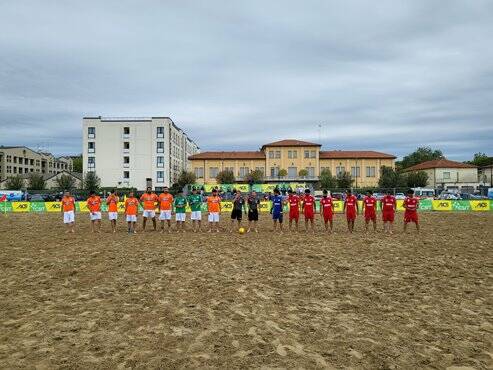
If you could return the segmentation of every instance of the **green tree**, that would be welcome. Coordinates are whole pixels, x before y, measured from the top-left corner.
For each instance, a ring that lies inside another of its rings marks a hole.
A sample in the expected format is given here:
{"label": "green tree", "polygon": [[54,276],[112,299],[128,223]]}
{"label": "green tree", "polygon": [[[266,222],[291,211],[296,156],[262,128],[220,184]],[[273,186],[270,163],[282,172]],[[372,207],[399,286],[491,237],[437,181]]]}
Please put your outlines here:
{"label": "green tree", "polygon": [[399,168],[404,169],[415,165],[421,163],[431,160],[442,159],[444,158],[443,154],[441,150],[434,150],[429,147],[419,147],[413,152],[404,157],[401,162],[396,162],[396,164]]}
{"label": "green tree", "polygon": [[320,174],[319,180],[321,189],[331,189],[337,187],[337,178],[333,176],[332,175],[330,170],[328,169],[324,169]]}
{"label": "green tree", "polygon": [[299,177],[305,178],[304,177],[308,176],[308,170],[304,169],[300,169],[298,173]]}
{"label": "green tree", "polygon": [[342,171],[337,175],[336,180],[338,188],[345,189],[350,188],[354,180],[352,178],[350,173],[346,171]]}
{"label": "green tree", "polygon": [[75,188],[76,180],[71,176],[66,174],[62,174],[61,176],[56,179],[57,185],[60,191],[61,190],[71,190]]}
{"label": "green tree", "polygon": [[251,184],[260,183],[262,183],[264,178],[264,174],[262,170],[257,169],[255,170],[250,172],[245,178],[246,181]]}
{"label": "green tree", "polygon": [[414,172],[409,172],[407,175],[407,186],[410,187],[425,187],[427,186],[428,178],[428,174],[424,171],[418,171]]}
{"label": "green tree", "polygon": [[80,156],[72,157],[73,163],[73,172],[83,173],[82,155],[78,155]]}
{"label": "green tree", "polygon": [[179,176],[178,181],[177,179],[176,185],[178,185],[179,189],[183,189],[186,185],[190,185],[195,183],[196,181],[196,177],[194,173],[192,172],[186,171],[182,171]]}
{"label": "green tree", "polygon": [[83,185],[84,183],[84,189],[87,191],[98,191],[100,184],[100,179],[96,174],[96,173],[92,171],[88,171],[90,172],[87,172],[84,178]]}
{"label": "green tree", "polygon": [[216,177],[216,181],[220,184],[232,184],[236,182],[235,176],[233,172],[234,171],[227,170],[223,170],[219,172]]}
{"label": "green tree", "polygon": [[11,190],[21,190],[24,186],[24,179],[19,175],[14,175],[16,176],[9,177],[7,180],[5,185],[6,189]]}
{"label": "green tree", "polygon": [[287,176],[288,173],[286,169],[280,169],[278,174],[279,178],[283,178]]}
{"label": "green tree", "polygon": [[479,167],[486,166],[493,164],[493,157],[490,157],[488,156],[484,153],[479,152],[474,154],[473,160],[468,162],[469,163],[475,165]]}
{"label": "green tree", "polygon": [[28,189],[31,190],[43,190],[45,187],[45,181],[42,174],[34,172],[29,174],[28,181]]}
{"label": "green tree", "polygon": [[399,173],[391,167],[386,166],[382,166],[380,170],[381,172],[379,183],[379,187],[385,189],[400,188],[407,187],[407,178],[404,174]]}

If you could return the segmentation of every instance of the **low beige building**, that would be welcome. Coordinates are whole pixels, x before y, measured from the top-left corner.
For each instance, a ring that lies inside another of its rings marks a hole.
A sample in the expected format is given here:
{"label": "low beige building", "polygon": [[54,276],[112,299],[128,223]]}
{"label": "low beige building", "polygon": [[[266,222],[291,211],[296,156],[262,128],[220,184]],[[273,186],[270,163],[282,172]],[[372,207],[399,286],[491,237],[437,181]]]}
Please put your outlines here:
{"label": "low beige building", "polygon": [[405,172],[410,172],[423,171],[427,173],[428,177],[428,181],[427,186],[444,190],[458,191],[465,192],[470,192],[478,189],[479,184],[478,179],[478,170],[477,166],[465,163],[452,161],[445,159],[440,159],[438,160],[433,160],[421,163],[405,169]]}
{"label": "low beige building", "polygon": [[[65,171],[63,171],[53,174],[44,174],[43,178],[45,182],[45,186],[44,190],[52,190],[59,189],[58,179],[63,176],[69,176],[73,178],[74,182],[74,189],[81,189],[83,181],[82,173],[78,173]],[[31,173],[19,175],[23,178],[23,189],[29,189],[29,178],[31,175]],[[7,183],[8,179],[3,179],[5,180],[0,181],[0,189],[7,189]],[[43,190],[41,189],[33,189],[36,190]],[[64,190],[63,188],[59,190]]]}
{"label": "low beige building", "polygon": [[[358,187],[377,186],[380,175],[380,167],[385,166],[395,168],[395,155],[372,151],[344,151],[338,150],[322,151],[320,144],[290,139],[264,144],[259,151],[220,151],[199,153],[189,157],[192,169],[196,176],[198,183],[215,183],[218,172],[225,170],[231,170],[239,182],[244,181],[247,175],[254,170],[259,170],[263,172],[265,181],[298,181],[311,182],[318,181],[321,171],[328,168],[334,176],[345,171],[350,173],[354,181],[353,186]],[[279,173],[281,169],[285,169],[288,175],[280,178]],[[301,176],[299,170],[306,170],[307,176]]]}
{"label": "low beige building", "polygon": [[478,169],[478,180],[481,185],[488,186],[492,186],[493,182],[493,165],[486,165],[488,166],[483,166]]}

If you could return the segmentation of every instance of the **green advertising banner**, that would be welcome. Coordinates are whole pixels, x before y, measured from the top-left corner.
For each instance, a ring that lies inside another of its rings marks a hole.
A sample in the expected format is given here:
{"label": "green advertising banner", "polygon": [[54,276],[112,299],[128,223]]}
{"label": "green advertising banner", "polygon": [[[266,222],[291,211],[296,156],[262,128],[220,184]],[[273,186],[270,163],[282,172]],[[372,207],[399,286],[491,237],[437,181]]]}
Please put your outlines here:
{"label": "green advertising banner", "polygon": [[30,205],[30,211],[33,212],[44,212],[46,211],[45,204],[44,202],[31,202]]}
{"label": "green advertising banner", "polygon": [[421,199],[419,202],[419,209],[421,210],[428,211],[432,210],[432,200],[430,199]]}
{"label": "green advertising banner", "polygon": [[12,203],[10,202],[0,202],[0,212],[12,212],[13,210]]}
{"label": "green advertising banner", "polygon": [[471,206],[469,201],[465,200],[452,200],[452,210],[455,211],[471,211]]}

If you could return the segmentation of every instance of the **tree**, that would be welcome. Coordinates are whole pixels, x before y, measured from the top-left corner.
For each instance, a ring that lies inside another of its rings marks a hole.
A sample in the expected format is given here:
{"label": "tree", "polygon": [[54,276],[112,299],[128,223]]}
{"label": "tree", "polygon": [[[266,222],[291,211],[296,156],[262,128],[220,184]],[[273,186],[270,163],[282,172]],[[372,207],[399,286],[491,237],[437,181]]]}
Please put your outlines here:
{"label": "tree", "polygon": [[299,177],[305,178],[304,177],[308,176],[308,170],[304,169],[300,169],[298,173]]}
{"label": "tree", "polygon": [[411,172],[407,174],[407,186],[412,188],[413,187],[426,187],[428,182],[428,175],[426,172],[422,171],[417,171],[415,172]]}
{"label": "tree", "polygon": [[86,173],[83,183],[84,183],[84,189],[88,191],[92,191],[96,192],[99,188],[100,184],[100,179],[96,174],[95,172],[91,171],[90,171]]}
{"label": "tree", "polygon": [[11,190],[21,190],[24,186],[24,180],[20,175],[16,175],[8,178],[5,185],[6,189]]}
{"label": "tree", "polygon": [[379,183],[379,187],[385,189],[400,188],[407,187],[407,179],[405,175],[399,173],[394,169],[392,167],[382,166],[380,170],[381,172]]}
{"label": "tree", "polygon": [[75,188],[75,183],[76,183],[75,179],[71,176],[66,174],[62,174],[61,176],[56,179],[57,185],[60,190],[71,190]]}
{"label": "tree", "polygon": [[43,190],[45,187],[45,181],[42,174],[34,172],[29,174],[28,181],[28,189],[31,190]]}
{"label": "tree", "polygon": [[246,181],[251,184],[260,183],[262,183],[264,178],[264,174],[262,170],[257,169],[255,170],[250,172],[245,178]]}
{"label": "tree", "polygon": [[80,156],[72,157],[73,163],[73,172],[75,172],[82,173],[83,171],[82,159],[82,155],[78,155]]}
{"label": "tree", "polygon": [[354,180],[352,178],[350,173],[346,171],[342,171],[337,175],[336,180],[338,188],[345,189],[350,188]]}
{"label": "tree", "polygon": [[468,162],[469,163],[475,165],[479,167],[486,166],[493,164],[493,157],[489,157],[484,153],[479,152],[474,154],[473,160]]}
{"label": "tree", "polygon": [[186,185],[190,185],[195,183],[196,181],[196,176],[193,172],[183,171],[180,174],[176,183],[179,187],[181,189],[183,189]]}
{"label": "tree", "polygon": [[230,170],[223,170],[218,173],[216,177],[216,181],[220,184],[231,184],[236,182],[235,176],[233,172]]}
{"label": "tree", "polygon": [[404,157],[401,162],[396,162],[396,165],[402,169],[404,169],[415,165],[421,163],[431,160],[442,159],[444,158],[443,154],[441,150],[434,150],[430,147],[419,147],[413,152]]}
{"label": "tree", "polygon": [[331,172],[329,169],[325,169],[320,173],[319,182],[320,180],[320,185],[322,189],[331,189],[337,187],[337,181],[336,177],[332,176]]}
{"label": "tree", "polygon": [[283,178],[287,176],[287,174],[288,174],[286,169],[280,169],[278,173],[279,178]]}

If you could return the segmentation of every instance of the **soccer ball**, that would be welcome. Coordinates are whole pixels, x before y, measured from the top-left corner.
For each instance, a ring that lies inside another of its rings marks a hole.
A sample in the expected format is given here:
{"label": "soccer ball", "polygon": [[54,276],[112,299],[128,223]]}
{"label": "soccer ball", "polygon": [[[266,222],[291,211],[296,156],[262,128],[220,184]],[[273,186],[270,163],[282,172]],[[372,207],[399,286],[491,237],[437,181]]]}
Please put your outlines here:
{"label": "soccer ball", "polygon": [[245,233],[245,229],[242,227],[240,227],[238,231],[239,231],[239,234],[244,234]]}

